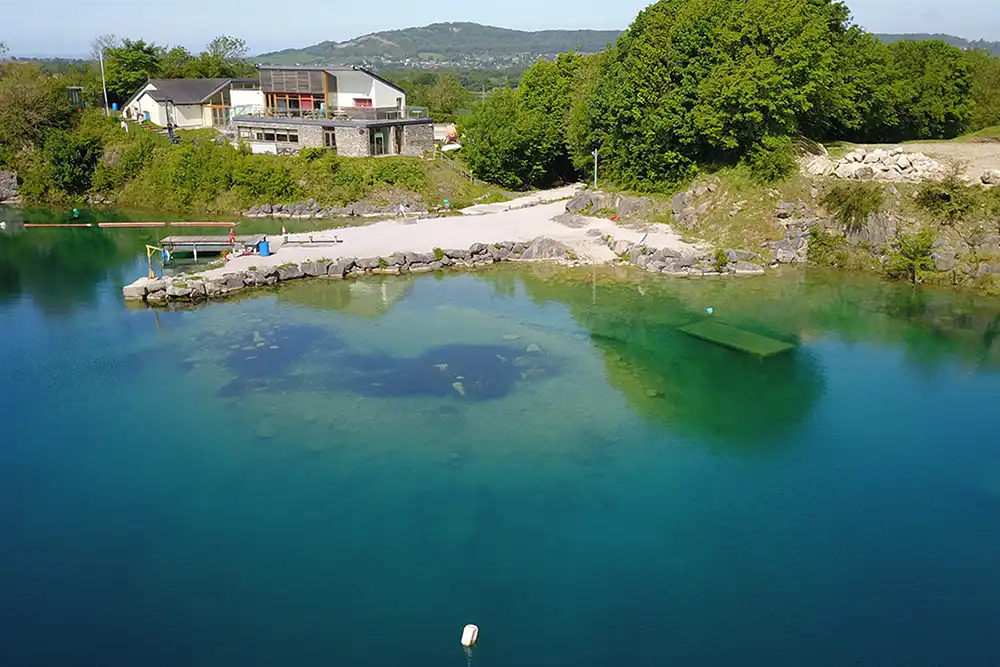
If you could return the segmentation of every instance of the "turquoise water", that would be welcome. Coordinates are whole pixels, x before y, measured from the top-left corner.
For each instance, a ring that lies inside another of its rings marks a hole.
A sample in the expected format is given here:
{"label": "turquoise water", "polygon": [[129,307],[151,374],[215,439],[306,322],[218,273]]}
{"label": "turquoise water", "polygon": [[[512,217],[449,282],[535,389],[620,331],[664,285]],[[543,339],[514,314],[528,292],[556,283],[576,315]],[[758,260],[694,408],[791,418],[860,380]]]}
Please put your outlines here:
{"label": "turquoise water", "polygon": [[[796,272],[734,282],[656,281],[607,272],[506,268],[470,275],[293,284],[238,300],[177,312],[126,309],[120,286],[143,272],[142,236],[86,230],[48,242],[27,232],[0,240],[0,401],[0,664],[126,666],[467,665],[459,640],[465,622],[481,626],[474,665],[988,665],[995,661],[1000,593],[1000,413],[1000,302],[834,274]],[[795,352],[763,361],[685,336],[676,329],[704,318],[708,306],[720,321],[795,344]]]}

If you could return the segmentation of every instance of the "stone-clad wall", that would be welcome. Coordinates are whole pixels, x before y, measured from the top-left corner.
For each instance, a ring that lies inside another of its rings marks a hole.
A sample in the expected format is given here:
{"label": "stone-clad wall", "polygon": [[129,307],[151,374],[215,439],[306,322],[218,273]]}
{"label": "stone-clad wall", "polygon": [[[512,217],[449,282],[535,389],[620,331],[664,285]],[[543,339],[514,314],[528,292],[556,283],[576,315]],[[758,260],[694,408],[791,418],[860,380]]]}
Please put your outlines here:
{"label": "stone-clad wall", "polygon": [[416,124],[404,126],[403,135],[403,144],[402,155],[417,157],[421,157],[427,152],[431,152],[434,147],[434,135],[433,124],[427,123],[425,124]]}
{"label": "stone-clad wall", "polygon": [[337,145],[337,155],[347,157],[366,157],[370,156],[370,137],[368,128],[346,127],[338,127],[335,128],[335,133]]}

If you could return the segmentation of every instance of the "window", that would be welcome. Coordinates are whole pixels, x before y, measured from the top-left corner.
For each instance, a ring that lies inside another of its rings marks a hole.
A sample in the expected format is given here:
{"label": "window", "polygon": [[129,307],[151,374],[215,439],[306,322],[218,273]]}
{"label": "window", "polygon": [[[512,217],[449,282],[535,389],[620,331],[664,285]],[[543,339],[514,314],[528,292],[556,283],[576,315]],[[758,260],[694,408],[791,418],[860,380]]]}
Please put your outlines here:
{"label": "window", "polygon": [[263,141],[275,141],[275,134],[274,130],[263,130]]}
{"label": "window", "polygon": [[337,145],[336,136],[335,130],[331,129],[325,129],[324,132],[324,145],[327,147],[333,148],[335,149]]}
{"label": "window", "polygon": [[251,138],[252,134],[251,135],[251,130],[247,128],[240,128],[239,132],[239,136],[242,138],[247,139]]}
{"label": "window", "polygon": [[295,133],[291,133],[291,131],[288,135],[288,142],[291,143],[298,143],[298,135]]}
{"label": "window", "polygon": [[275,140],[279,142],[288,143],[288,136],[286,132],[279,131],[275,135]]}
{"label": "window", "polygon": [[264,136],[262,131],[259,130],[254,132],[254,139],[258,141],[263,141]]}

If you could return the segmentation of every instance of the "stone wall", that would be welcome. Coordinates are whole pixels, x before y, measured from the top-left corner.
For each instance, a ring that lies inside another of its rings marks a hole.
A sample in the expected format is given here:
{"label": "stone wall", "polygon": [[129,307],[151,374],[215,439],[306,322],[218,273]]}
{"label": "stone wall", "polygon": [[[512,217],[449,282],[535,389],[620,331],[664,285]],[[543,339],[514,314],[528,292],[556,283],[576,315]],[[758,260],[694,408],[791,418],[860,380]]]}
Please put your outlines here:
{"label": "stone wall", "polygon": [[889,149],[876,149],[869,151],[863,148],[858,148],[835,162],[824,155],[807,160],[803,165],[804,171],[810,175],[844,179],[917,182],[922,180],[939,179],[945,175],[945,169],[941,164],[921,153],[905,153],[903,148],[897,147]]}
{"label": "stone wall", "polygon": [[266,286],[307,277],[325,277],[341,279],[364,275],[396,275],[404,273],[422,273],[454,268],[476,268],[504,261],[560,260],[573,260],[573,254],[569,247],[562,243],[546,237],[538,237],[529,243],[508,241],[489,245],[478,243],[467,249],[437,250],[425,253],[398,252],[386,257],[346,258],[335,260],[321,260],[235,272],[209,278],[195,274],[150,279],[143,277],[122,289],[125,300],[159,304],[175,301],[192,301],[225,296],[252,287]]}
{"label": "stone wall", "polygon": [[335,133],[337,145],[337,155],[345,157],[366,157],[370,156],[370,132],[368,128],[346,127],[339,126],[335,128]]}
{"label": "stone wall", "polygon": [[422,157],[425,153],[433,151],[434,147],[434,133],[433,124],[429,123],[405,125],[403,131],[403,144],[402,155],[418,157]]}

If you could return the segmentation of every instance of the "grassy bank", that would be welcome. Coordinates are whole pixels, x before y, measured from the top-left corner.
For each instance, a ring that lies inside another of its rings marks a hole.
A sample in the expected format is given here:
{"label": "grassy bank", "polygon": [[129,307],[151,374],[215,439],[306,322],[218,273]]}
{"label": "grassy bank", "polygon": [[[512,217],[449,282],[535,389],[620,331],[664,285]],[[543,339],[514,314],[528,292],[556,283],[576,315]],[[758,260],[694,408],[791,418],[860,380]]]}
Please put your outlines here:
{"label": "grassy bank", "polygon": [[174,145],[161,135],[134,127],[126,134],[116,122],[90,112],[70,131],[50,134],[42,148],[20,152],[12,162],[22,182],[22,195],[28,203],[62,205],[87,201],[110,207],[221,215],[233,215],[255,205],[315,200],[320,206],[340,206],[361,200],[377,205],[417,202],[432,208],[448,199],[455,207],[468,205],[479,199],[502,197],[500,190],[469,179],[449,161],[401,157],[341,158],[322,149],[304,149],[299,156],[258,155],[217,141],[209,132],[182,134],[181,143]]}

